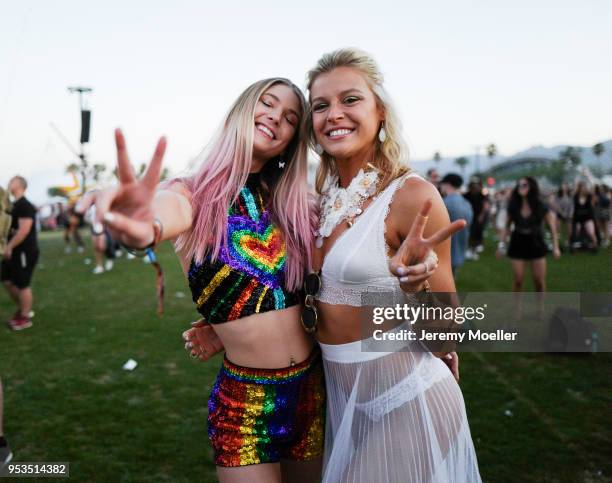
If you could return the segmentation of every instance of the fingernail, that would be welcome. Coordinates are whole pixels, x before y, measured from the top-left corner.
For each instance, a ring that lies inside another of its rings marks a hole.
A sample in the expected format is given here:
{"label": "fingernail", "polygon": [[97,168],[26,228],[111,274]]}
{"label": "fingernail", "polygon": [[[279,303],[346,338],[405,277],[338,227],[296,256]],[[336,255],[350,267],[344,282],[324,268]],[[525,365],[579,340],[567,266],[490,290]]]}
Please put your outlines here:
{"label": "fingernail", "polygon": [[400,280],[400,282],[404,283],[409,282],[409,277],[402,277],[398,280]]}
{"label": "fingernail", "polygon": [[452,356],[449,354],[448,354],[444,357],[447,359],[452,359]]}
{"label": "fingernail", "polygon": [[94,224],[94,232],[97,234],[101,234],[103,231],[103,226],[101,223],[97,222],[95,223]]}
{"label": "fingernail", "polygon": [[397,268],[397,273],[400,275],[406,275],[407,273],[407,269],[405,267],[401,267],[401,266]]}
{"label": "fingernail", "polygon": [[115,216],[113,213],[109,212],[108,212],[104,214],[104,220],[109,223],[113,223],[115,220]]}

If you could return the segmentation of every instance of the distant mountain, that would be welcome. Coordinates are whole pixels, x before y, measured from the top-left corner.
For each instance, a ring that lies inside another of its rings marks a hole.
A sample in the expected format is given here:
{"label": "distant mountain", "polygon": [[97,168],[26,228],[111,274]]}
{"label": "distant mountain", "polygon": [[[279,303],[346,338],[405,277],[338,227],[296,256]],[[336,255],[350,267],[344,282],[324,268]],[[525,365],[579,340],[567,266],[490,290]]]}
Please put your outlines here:
{"label": "distant mountain", "polygon": [[[477,170],[477,164],[480,164],[480,170],[484,170],[492,166],[508,161],[522,158],[531,157],[553,159],[558,159],[559,155],[569,145],[561,145],[550,147],[545,146],[534,146],[509,156],[497,155],[491,162],[485,154],[481,154],[478,162],[476,154],[467,154],[454,156],[451,158],[444,158],[438,163],[432,160],[415,160],[410,162],[411,166],[424,174],[430,167],[435,167],[443,174],[451,171],[461,173],[460,167],[455,164],[455,159],[462,156],[468,158],[470,162],[466,167],[465,173],[469,176]],[[607,169],[612,168],[612,139],[601,143],[604,145],[604,152],[599,161],[592,151],[592,146],[572,146],[581,150],[582,165],[597,166],[600,161],[602,166]]]}

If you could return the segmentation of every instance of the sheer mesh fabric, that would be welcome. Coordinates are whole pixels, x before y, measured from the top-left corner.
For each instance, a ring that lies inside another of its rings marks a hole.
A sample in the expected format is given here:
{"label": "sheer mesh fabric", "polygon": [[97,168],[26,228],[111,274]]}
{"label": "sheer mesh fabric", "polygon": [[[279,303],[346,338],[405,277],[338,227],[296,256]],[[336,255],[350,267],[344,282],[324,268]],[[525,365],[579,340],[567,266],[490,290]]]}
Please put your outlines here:
{"label": "sheer mesh fabric", "polygon": [[[323,482],[331,483],[402,482],[481,482],[461,391],[445,364],[428,352],[408,352],[386,353],[375,359],[371,359],[372,353],[362,353],[359,342],[335,346],[322,344],[328,398]],[[338,351],[343,352],[341,361],[335,359]],[[355,362],[345,362],[350,357]]]}

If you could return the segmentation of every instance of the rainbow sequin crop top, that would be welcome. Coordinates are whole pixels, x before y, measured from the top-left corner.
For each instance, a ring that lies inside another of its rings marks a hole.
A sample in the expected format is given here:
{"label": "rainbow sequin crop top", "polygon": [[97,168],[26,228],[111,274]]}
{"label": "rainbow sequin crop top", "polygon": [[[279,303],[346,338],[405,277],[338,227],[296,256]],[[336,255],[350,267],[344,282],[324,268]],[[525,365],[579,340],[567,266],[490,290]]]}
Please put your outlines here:
{"label": "rainbow sequin crop top", "polygon": [[188,278],[193,300],[196,304],[198,312],[211,324],[226,322],[257,313],[282,309],[298,304],[297,293],[288,292],[284,286],[284,280],[286,260],[286,247],[282,232],[272,221],[266,206],[259,174],[251,173],[238,198],[230,207],[228,213],[227,246],[221,248],[219,256],[213,263],[208,256],[200,265],[192,261],[188,274]]}

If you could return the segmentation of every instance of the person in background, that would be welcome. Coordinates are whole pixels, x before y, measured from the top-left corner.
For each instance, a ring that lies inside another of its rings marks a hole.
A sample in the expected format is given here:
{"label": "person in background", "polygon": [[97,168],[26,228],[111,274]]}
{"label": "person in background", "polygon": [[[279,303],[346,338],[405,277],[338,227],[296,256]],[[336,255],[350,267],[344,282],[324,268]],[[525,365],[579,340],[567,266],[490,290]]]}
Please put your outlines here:
{"label": "person in background", "polygon": [[3,394],[2,381],[0,378],[0,472],[12,459],[13,455],[6,439],[4,436],[3,423]]}
{"label": "person in background", "polygon": [[590,244],[589,249],[596,254],[598,246],[595,221],[594,198],[585,182],[579,182],[576,187],[575,194],[573,199],[574,205],[573,211],[572,226],[571,249],[574,243],[578,243],[583,239],[588,237]]}
{"label": "person in background", "polygon": [[595,210],[595,219],[601,238],[601,244],[602,248],[607,248],[610,244],[610,232],[609,228],[610,216],[610,204],[611,206],[610,189],[605,185],[595,185],[595,197],[596,201]]}
{"label": "person in background", "polygon": [[443,177],[440,183],[440,190],[443,196],[444,203],[448,211],[451,222],[461,219],[465,219],[468,225],[462,230],[454,234],[451,239],[451,266],[453,274],[456,278],[458,268],[463,265],[468,244],[469,230],[469,226],[472,222],[473,216],[472,208],[469,202],[461,195],[459,191],[463,183],[463,179],[460,175],[453,173],[449,173]]}
{"label": "person in background", "polygon": [[11,224],[11,205],[7,191],[0,187],[0,253],[4,253]]}
{"label": "person in background", "polygon": [[571,238],[571,227],[572,223],[573,201],[569,186],[565,183],[563,183],[557,192],[556,198],[556,205],[557,209],[556,212],[560,227],[560,233],[563,233],[567,238],[567,245],[569,245]]}
{"label": "person in background", "polygon": [[67,213],[65,213],[65,218],[64,223],[65,229],[64,233],[65,249],[66,254],[71,253],[72,249],[71,244],[71,239],[73,239],[78,253],[80,254],[84,252],[84,244],[78,228],[83,224],[83,214],[76,210],[76,201],[71,201],[68,206]]}
{"label": "person in background", "polygon": [[468,192],[463,195],[472,206],[473,218],[470,228],[469,239],[469,247],[466,254],[466,258],[476,260],[480,257],[477,255],[484,250],[483,243],[483,236],[490,207],[490,203],[488,198],[483,192],[483,187],[479,178],[472,178],[468,186]]}
{"label": "person in background", "polygon": [[13,330],[22,330],[32,326],[31,316],[32,302],[33,297],[30,285],[34,268],[38,260],[39,255],[35,225],[36,209],[33,204],[28,201],[25,196],[27,185],[26,179],[20,176],[14,176],[9,183],[8,190],[14,199],[11,215],[11,227],[7,244],[4,250],[1,271],[1,278],[9,294],[16,304],[18,309],[8,323],[9,327]]}
{"label": "person in background", "polygon": [[440,176],[438,170],[435,168],[430,168],[427,172],[427,179],[430,183],[434,185],[439,192],[440,190]]}
{"label": "person in background", "polygon": [[537,181],[531,177],[522,177],[512,192],[508,207],[508,217],[506,227],[498,245],[497,257],[500,258],[506,254],[506,239],[510,233],[510,240],[507,251],[507,256],[512,260],[513,280],[513,292],[522,292],[526,265],[531,265],[533,281],[536,292],[546,292],[546,259],[547,247],[544,241],[543,232],[543,223],[547,223],[551,232],[553,247],[553,255],[556,260],[560,257],[556,227],[555,214],[541,199]]}

